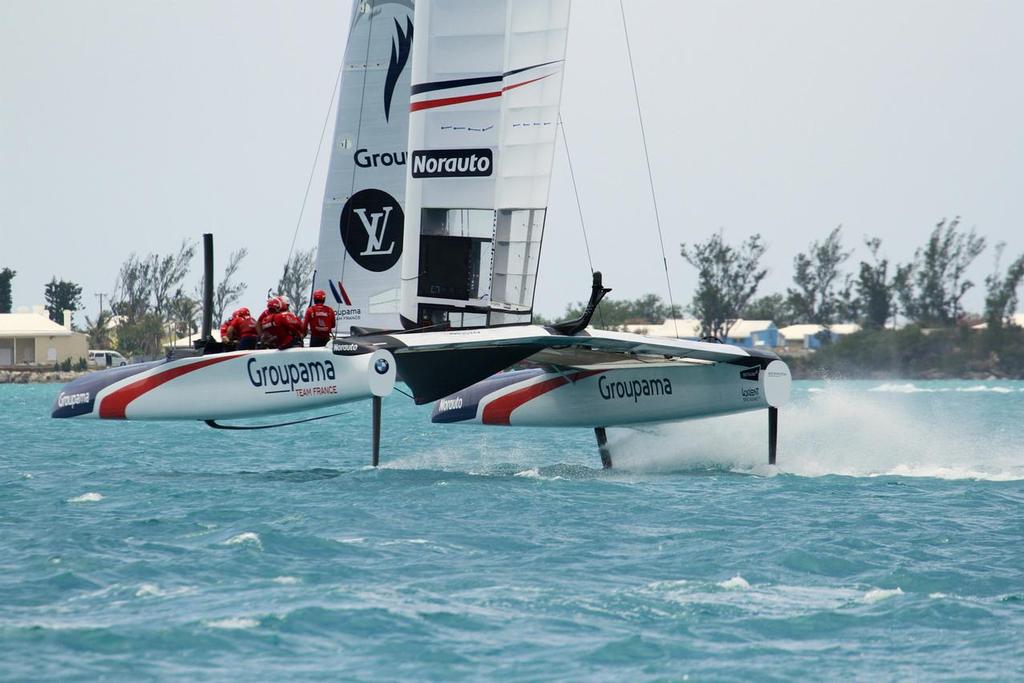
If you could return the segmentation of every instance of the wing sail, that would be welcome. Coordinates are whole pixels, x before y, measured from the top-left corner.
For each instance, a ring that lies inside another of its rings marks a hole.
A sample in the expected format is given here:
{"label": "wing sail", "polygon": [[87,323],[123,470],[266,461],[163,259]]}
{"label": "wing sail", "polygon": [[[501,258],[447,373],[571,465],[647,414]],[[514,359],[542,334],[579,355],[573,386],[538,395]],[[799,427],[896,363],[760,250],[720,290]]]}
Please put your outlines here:
{"label": "wing sail", "polygon": [[337,313],[338,325],[343,331],[354,325],[390,329],[399,328],[400,262],[403,249],[404,211],[408,130],[408,106],[411,72],[410,61],[413,38],[413,0],[371,0],[355,2],[344,60],[329,169],[323,203],[314,288],[324,290]]}
{"label": "wing sail", "polygon": [[569,0],[418,0],[415,19],[421,33],[413,47],[405,242],[402,269],[402,321],[406,328],[440,325],[462,328],[530,323],[547,206],[569,17]]}

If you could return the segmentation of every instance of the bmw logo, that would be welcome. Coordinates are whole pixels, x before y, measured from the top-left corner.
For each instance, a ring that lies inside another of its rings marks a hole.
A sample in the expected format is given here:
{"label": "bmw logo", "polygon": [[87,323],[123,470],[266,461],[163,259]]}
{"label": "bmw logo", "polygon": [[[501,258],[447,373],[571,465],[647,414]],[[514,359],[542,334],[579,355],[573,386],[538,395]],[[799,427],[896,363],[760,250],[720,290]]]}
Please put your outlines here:
{"label": "bmw logo", "polygon": [[380,358],[375,362],[374,367],[375,370],[378,374],[383,375],[387,374],[390,368],[389,362],[385,358]]}

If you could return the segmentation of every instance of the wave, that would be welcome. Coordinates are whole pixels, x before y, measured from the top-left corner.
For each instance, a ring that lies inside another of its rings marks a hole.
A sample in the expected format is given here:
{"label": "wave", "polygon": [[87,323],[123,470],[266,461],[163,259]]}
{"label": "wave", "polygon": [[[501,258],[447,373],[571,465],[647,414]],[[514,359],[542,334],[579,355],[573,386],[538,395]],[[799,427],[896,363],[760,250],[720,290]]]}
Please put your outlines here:
{"label": "wave", "polygon": [[[873,393],[932,393],[943,389],[956,391],[956,387],[919,387],[913,384],[889,384],[866,391],[856,386],[829,384],[820,392],[809,393],[781,410],[778,467],[767,466],[767,421],[763,412],[650,427],[640,431],[626,429],[608,430],[617,469],[642,473],[666,473],[684,471],[728,472],[766,476],[785,474],[812,477],[835,475],[859,477],[896,476],[961,480],[1024,481],[1024,459],[1020,456],[1019,441],[1024,432],[1005,420],[986,422],[989,410],[972,402],[963,406],[985,411],[968,414],[954,404],[940,411],[933,406],[876,397]],[[960,387],[967,393],[1002,393],[1003,386]],[[1005,409],[1005,405],[994,404],[992,410]]]}
{"label": "wave", "polygon": [[[908,394],[927,393],[988,393],[1003,394],[1024,393],[1024,388],[1019,388],[1000,386],[978,385],[966,387],[954,387],[942,386],[938,387],[920,386],[913,383],[885,383],[867,390],[873,393]],[[825,390],[817,387],[812,387],[809,392],[821,392]]]}
{"label": "wave", "polygon": [[262,551],[262,543],[259,535],[254,532],[243,532],[223,541],[222,545],[232,545],[253,544]]}
{"label": "wave", "polygon": [[67,503],[74,503],[97,502],[101,501],[105,498],[102,494],[95,492],[89,492],[67,499]]}

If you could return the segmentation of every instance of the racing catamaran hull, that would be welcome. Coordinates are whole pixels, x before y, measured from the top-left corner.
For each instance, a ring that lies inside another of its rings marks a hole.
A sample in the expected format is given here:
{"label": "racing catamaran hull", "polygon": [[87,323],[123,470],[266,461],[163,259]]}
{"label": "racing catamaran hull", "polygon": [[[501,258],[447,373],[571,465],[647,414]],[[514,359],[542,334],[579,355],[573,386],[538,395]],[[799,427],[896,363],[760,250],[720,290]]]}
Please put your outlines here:
{"label": "racing catamaran hull", "polygon": [[395,383],[395,362],[390,352],[380,349],[355,355],[336,355],[329,349],[296,348],[283,351],[272,350],[238,351],[136,365],[88,374],[67,384],[56,398],[52,413],[55,418],[86,417],[127,420],[214,420],[253,417],[294,412],[389,395]]}
{"label": "racing catamaran hull", "polygon": [[679,421],[779,407],[789,400],[791,377],[786,363],[776,360],[763,367],[744,367],[728,364],[668,364],[628,368],[584,368],[558,372],[531,369],[501,373],[436,402],[432,418],[434,423],[548,427],[610,427],[659,422]]}

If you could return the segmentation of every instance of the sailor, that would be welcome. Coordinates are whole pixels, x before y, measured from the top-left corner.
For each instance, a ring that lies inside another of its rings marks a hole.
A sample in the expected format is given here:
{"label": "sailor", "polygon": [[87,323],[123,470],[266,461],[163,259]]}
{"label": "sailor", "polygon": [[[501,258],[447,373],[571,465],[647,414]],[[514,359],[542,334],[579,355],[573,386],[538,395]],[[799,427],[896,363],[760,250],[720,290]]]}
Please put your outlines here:
{"label": "sailor", "polygon": [[219,330],[221,343],[224,350],[229,350],[233,345],[230,339],[230,326],[234,321],[234,317],[237,312],[229,318],[222,323]]}
{"label": "sailor", "polygon": [[250,350],[255,349],[258,338],[257,327],[257,321],[253,319],[248,308],[242,307],[234,312],[233,317],[228,327],[227,333],[229,340],[236,343],[239,350]]}
{"label": "sailor", "polygon": [[325,347],[330,340],[336,321],[334,310],[325,304],[326,294],[324,290],[315,290],[313,294],[313,304],[307,308],[303,321],[302,332],[303,336],[308,333],[310,337],[310,347]]}
{"label": "sailor", "polygon": [[[288,302],[282,297],[277,297],[275,306],[278,310],[262,323],[262,337],[265,344],[270,347],[282,350],[295,346],[303,346],[302,322],[295,314],[290,311]],[[268,312],[271,308],[268,301]]]}

